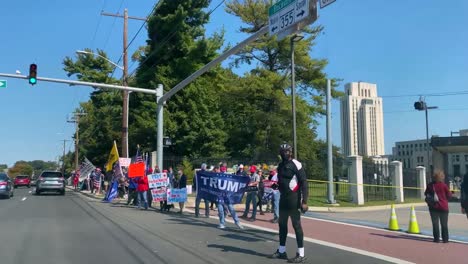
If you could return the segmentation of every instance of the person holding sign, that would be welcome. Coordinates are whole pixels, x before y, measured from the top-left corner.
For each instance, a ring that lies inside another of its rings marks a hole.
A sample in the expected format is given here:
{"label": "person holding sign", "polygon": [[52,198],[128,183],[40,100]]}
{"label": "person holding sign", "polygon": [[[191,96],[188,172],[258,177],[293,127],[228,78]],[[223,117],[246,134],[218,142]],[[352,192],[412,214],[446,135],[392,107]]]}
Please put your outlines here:
{"label": "person holding sign", "polygon": [[308,185],[305,172],[301,163],[292,157],[292,147],[288,144],[282,144],[280,147],[280,153],[282,160],[277,169],[278,177],[278,185],[280,193],[279,210],[279,237],[280,241],[279,248],[271,257],[281,259],[287,259],[286,246],[286,241],[288,233],[288,219],[291,218],[292,225],[295,231],[298,250],[295,258],[289,260],[290,263],[301,263],[305,262],[303,239],[304,236],[300,220],[301,212],[304,213],[308,210],[307,200],[308,202]]}
{"label": "person holding sign", "polygon": [[[186,188],[187,184],[187,176],[183,173],[182,169],[179,169],[178,171],[178,175],[177,186],[176,188],[182,189]],[[184,202],[179,202],[179,206],[180,210],[179,213],[182,214],[183,212],[184,206]]]}

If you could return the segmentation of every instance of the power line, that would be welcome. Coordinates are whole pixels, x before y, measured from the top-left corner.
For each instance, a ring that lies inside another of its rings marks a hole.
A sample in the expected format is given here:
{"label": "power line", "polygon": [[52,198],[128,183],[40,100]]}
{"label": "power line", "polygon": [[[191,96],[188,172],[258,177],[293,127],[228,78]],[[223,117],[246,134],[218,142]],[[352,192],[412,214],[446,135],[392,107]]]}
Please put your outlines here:
{"label": "power line", "polygon": [[[115,18],[111,26],[111,30],[109,30],[109,35],[108,33],[107,39],[103,48],[105,50],[110,39],[110,37],[116,22],[116,18]],[[118,11],[115,13],[120,13],[120,11],[122,7],[125,0],[122,0],[119,7]]]}
{"label": "power line", "polygon": [[[96,38],[98,30],[99,29],[102,18],[102,16],[99,16],[99,18],[97,26],[95,31],[91,42],[91,46],[89,47],[93,47],[94,46],[94,42]],[[103,0],[103,5],[101,9],[101,10],[105,10],[104,9],[106,5],[106,0]]]}
{"label": "power line", "polygon": [[381,96],[383,98],[393,98],[412,97],[417,97],[421,96],[432,97],[453,96],[458,95],[464,95],[468,94],[468,91],[466,90],[462,91],[456,91],[450,92],[436,93],[418,94],[397,95],[393,95]]}
{"label": "power line", "polygon": [[[157,1],[159,2],[155,3],[151,11],[147,16],[146,15],[147,20],[143,22],[143,23],[137,32],[130,41],[126,48],[125,46],[125,51],[127,50],[139,34],[145,25],[146,25],[148,20],[151,16],[156,10],[160,5],[163,2],[161,1]],[[117,64],[119,64],[123,57],[123,55],[122,53],[117,62]],[[113,73],[112,71],[111,78],[112,78],[115,72],[116,68],[114,68]]]}
{"label": "power line", "polygon": [[[140,64],[141,65],[142,65],[148,61],[150,57],[164,47],[165,44],[172,39],[172,38],[175,34],[178,28],[174,27],[172,31],[162,40],[158,47],[153,51],[152,51],[150,55],[145,58]],[[222,0],[217,6],[207,13],[208,17],[209,16],[214,12],[223,4],[224,4],[225,0]],[[129,76],[132,76],[138,69],[138,67],[130,73]],[[157,64],[155,63],[149,67],[148,70],[152,68]]]}

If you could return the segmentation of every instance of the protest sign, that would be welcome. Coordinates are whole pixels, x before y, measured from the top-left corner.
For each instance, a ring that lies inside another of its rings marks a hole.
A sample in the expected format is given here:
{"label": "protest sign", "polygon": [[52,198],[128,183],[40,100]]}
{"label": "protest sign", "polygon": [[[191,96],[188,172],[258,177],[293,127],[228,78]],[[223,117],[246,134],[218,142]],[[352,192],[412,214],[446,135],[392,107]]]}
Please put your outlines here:
{"label": "protest sign", "polygon": [[167,199],[168,203],[172,203],[185,202],[187,201],[187,192],[186,188],[177,189],[169,188],[167,190]]}
{"label": "protest sign", "polygon": [[241,176],[229,174],[211,172],[203,171],[198,171],[196,176],[197,190],[197,197],[205,199],[211,201],[222,201],[227,203],[236,204],[241,203],[244,193],[250,181],[250,177]]}
{"label": "protest sign", "polygon": [[148,180],[149,188],[157,188],[164,187],[168,186],[168,178],[166,173],[157,173],[153,174],[147,175]]}
{"label": "protest sign", "polygon": [[167,194],[165,186],[164,188],[152,189],[151,190],[153,201],[154,202],[159,202],[167,200]]}

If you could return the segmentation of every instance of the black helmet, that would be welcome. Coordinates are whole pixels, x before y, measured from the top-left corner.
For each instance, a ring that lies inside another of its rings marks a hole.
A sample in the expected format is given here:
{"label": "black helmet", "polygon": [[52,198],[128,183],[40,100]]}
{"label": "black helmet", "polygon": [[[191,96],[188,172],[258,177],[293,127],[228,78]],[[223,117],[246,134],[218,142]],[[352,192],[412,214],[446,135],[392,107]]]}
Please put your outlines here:
{"label": "black helmet", "polygon": [[288,145],[290,144],[285,143],[283,144],[281,144],[280,147],[280,151],[292,151],[292,146]]}

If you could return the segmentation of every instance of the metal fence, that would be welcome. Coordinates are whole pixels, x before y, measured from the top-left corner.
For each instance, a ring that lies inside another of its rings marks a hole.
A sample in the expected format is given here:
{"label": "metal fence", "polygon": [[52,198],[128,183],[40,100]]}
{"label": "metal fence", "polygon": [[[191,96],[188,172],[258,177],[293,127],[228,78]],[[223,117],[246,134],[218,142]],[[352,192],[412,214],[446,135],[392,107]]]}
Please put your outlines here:
{"label": "metal fence", "polygon": [[393,169],[392,171],[387,163],[375,163],[373,164],[363,164],[363,184],[364,198],[365,202],[374,201],[390,201],[395,200],[391,186],[391,177],[390,173],[393,173]]}
{"label": "metal fence", "polygon": [[418,186],[418,173],[416,169],[412,168],[405,168],[407,169],[403,169],[403,179],[404,195],[405,199],[412,199],[419,198],[418,193],[419,189],[417,188]]}

